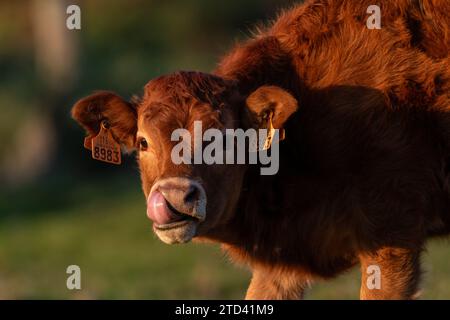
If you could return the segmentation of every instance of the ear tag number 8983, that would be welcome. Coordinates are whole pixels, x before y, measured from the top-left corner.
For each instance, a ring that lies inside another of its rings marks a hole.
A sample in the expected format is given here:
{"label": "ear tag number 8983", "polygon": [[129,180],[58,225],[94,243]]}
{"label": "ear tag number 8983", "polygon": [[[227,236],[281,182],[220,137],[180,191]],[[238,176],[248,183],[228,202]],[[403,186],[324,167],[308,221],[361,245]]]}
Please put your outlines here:
{"label": "ear tag number 8983", "polygon": [[109,129],[108,129],[103,122],[99,133],[96,137],[92,138],[92,157],[97,160],[118,165],[121,164],[121,153],[120,144],[117,143],[113,137]]}

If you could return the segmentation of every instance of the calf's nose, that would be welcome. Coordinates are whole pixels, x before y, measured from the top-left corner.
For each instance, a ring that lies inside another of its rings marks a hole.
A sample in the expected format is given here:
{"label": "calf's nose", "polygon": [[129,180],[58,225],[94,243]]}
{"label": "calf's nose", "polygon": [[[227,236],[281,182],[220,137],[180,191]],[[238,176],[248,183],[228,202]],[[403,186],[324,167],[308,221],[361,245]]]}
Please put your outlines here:
{"label": "calf's nose", "polygon": [[200,192],[199,188],[195,185],[190,185],[186,191],[184,198],[184,202],[189,203],[194,203],[199,200]]}
{"label": "calf's nose", "polygon": [[182,177],[178,177],[174,178],[167,178],[159,181],[153,186],[151,194],[157,192],[161,194],[166,201],[168,208],[175,212],[192,216],[200,220],[205,220],[206,211],[206,195],[204,189],[197,181]]}
{"label": "calf's nose", "polygon": [[184,211],[188,211],[195,206],[198,201],[200,200],[201,194],[200,188],[197,185],[183,181],[183,183],[175,183],[171,182],[165,183],[161,183],[159,186],[158,191],[162,193],[171,206],[180,211],[184,213],[190,213]]}

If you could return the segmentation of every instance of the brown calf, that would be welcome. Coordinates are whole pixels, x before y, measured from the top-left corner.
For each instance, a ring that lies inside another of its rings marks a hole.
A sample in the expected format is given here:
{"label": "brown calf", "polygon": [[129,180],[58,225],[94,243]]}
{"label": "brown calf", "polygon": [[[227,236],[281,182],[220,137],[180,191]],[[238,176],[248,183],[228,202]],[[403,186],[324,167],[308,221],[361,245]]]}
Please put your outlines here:
{"label": "brown calf", "polygon": [[[234,261],[248,265],[254,272],[246,297],[252,299],[299,299],[311,281],[318,278],[332,278],[360,262],[362,274],[361,299],[407,299],[416,297],[420,275],[420,254],[428,237],[450,234],[450,192],[449,188],[450,140],[449,0],[380,0],[382,28],[373,30],[366,28],[367,8],[373,1],[323,0],[308,2],[282,14],[274,24],[249,41],[239,45],[226,56],[212,74],[181,72],[155,79],[146,84],[144,97],[138,102],[128,102],[111,92],[99,92],[79,101],[73,108],[73,116],[93,136],[99,132],[101,121],[107,120],[114,139],[130,149],[137,148],[143,188],[148,204],[147,213],[159,238],[168,243],[186,242],[194,238],[219,242]],[[170,155],[176,143],[170,139],[175,129],[184,128],[193,133],[194,121],[201,121],[204,128],[266,128],[268,116],[272,117],[273,127],[286,130],[286,140],[279,142],[280,169],[276,175],[260,175],[259,165],[231,164],[175,164]],[[375,266],[380,272],[381,287],[367,286],[368,272]]]}

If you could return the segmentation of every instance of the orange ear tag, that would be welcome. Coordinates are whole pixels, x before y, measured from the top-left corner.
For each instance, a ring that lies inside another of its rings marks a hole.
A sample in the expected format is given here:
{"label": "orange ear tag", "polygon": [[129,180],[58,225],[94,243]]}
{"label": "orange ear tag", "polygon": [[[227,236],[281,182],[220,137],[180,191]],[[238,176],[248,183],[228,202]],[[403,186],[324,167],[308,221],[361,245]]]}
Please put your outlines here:
{"label": "orange ear tag", "polygon": [[266,139],[265,140],[262,150],[266,150],[270,148],[275,134],[275,128],[273,127],[272,120],[272,113],[271,113],[268,120],[268,126],[267,130],[268,130]]}
{"label": "orange ear tag", "polygon": [[[252,139],[250,142],[250,151],[252,152],[256,152],[260,151],[267,150],[270,148],[274,138],[276,129],[273,127],[272,118],[273,113],[269,113],[271,114],[268,116],[267,131],[267,136],[266,136],[264,141],[259,141],[258,143],[257,139]],[[279,129],[279,133],[278,142],[279,142],[285,139],[285,130],[283,129]]]}
{"label": "orange ear tag", "polygon": [[104,122],[102,122],[101,127],[99,134],[95,137],[89,137],[85,138],[85,148],[91,138],[91,143],[92,157],[97,160],[113,164],[120,165],[121,163],[121,153],[120,144],[116,142],[112,135],[110,131],[106,126]]}

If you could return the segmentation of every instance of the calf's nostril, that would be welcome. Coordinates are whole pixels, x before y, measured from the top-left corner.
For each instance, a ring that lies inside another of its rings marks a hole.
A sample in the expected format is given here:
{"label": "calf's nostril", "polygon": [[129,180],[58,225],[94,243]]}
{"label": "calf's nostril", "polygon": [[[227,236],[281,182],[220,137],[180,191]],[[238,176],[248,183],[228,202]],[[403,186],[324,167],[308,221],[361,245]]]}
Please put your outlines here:
{"label": "calf's nostril", "polygon": [[185,203],[191,203],[197,201],[199,196],[199,190],[194,186],[190,186],[184,198]]}

